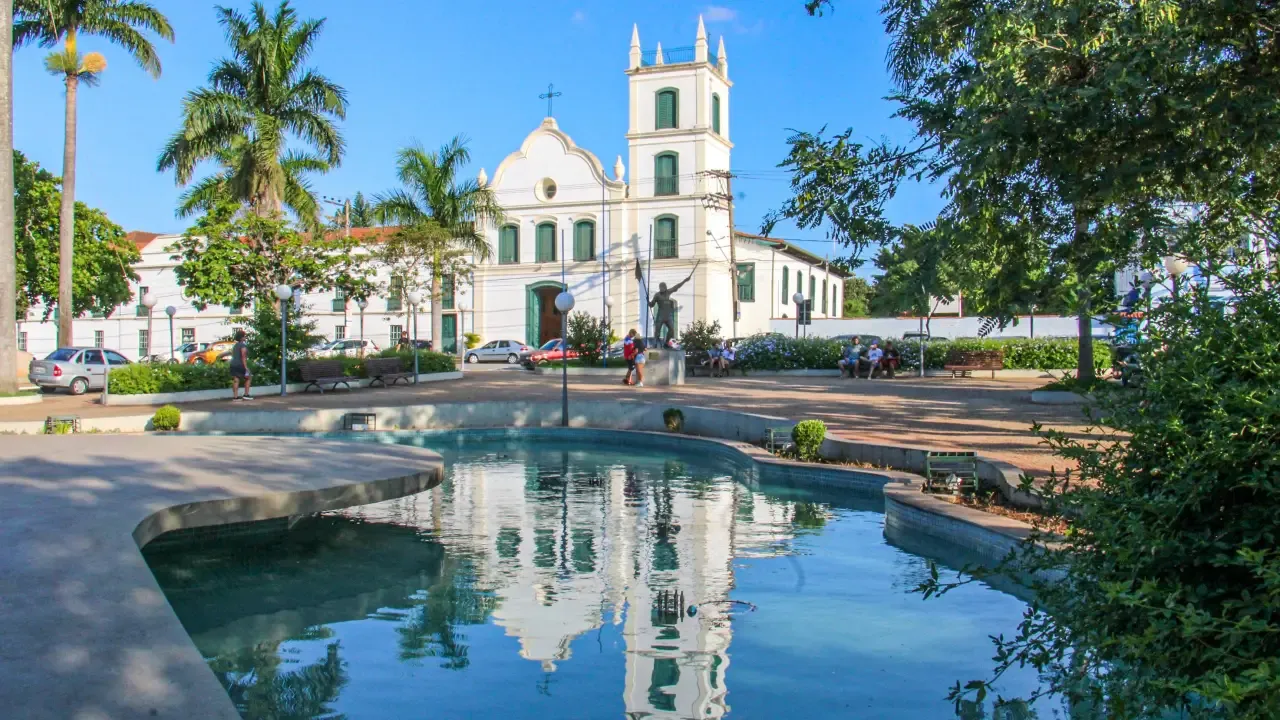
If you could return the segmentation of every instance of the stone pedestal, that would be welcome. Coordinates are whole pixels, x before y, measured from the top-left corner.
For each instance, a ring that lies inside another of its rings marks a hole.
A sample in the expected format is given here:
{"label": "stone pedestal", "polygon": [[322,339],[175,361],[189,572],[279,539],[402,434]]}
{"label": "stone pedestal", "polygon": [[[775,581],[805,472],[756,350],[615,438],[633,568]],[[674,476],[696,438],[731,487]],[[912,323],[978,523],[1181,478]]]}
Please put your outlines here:
{"label": "stone pedestal", "polygon": [[659,386],[681,385],[685,384],[685,364],[686,354],[684,350],[659,349],[648,351],[646,355],[645,375],[646,385]]}

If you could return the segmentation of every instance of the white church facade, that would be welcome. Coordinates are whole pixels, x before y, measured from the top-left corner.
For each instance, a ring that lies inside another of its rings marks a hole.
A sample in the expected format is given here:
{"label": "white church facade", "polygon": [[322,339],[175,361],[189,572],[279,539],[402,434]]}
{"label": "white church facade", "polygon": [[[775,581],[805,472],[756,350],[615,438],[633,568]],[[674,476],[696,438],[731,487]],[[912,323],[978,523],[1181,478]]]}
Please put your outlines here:
{"label": "white church facade", "polygon": [[[619,336],[632,327],[656,336],[652,312],[643,298],[671,288],[677,334],[696,320],[718,321],[726,338],[768,331],[771,320],[796,317],[795,292],[810,300],[814,319],[840,317],[845,273],[792,243],[738,231],[730,238],[731,201],[726,176],[731,170],[731,82],[723,39],[712,57],[701,18],[693,47],[642,50],[638,29],[633,29],[628,65],[629,99],[627,154],[607,169],[597,156],[576,144],[551,116],[546,118],[490,174],[482,168],[477,179],[495,190],[506,216],[485,229],[492,257],[476,265],[469,282],[458,280],[444,300],[442,337],[434,345],[447,352],[458,352],[464,334],[475,333],[483,342],[506,340],[535,345],[560,336],[560,319],[552,303],[565,286],[576,297],[575,311],[606,317]],[[179,236],[130,233],[142,253],[134,302],[148,291],[158,300],[150,314],[139,305],[120,308],[108,318],[83,317],[76,322],[76,344],[109,346],[132,358],[169,352],[167,306],[173,306],[174,343],[213,341],[228,336],[233,309],[213,307],[195,311],[176,282],[169,247]],[[369,298],[364,309],[330,291],[305,296],[304,305],[327,339],[368,337],[384,348],[412,325],[408,303],[384,290],[384,297]],[[41,357],[55,348],[56,322],[39,322],[42,312],[37,308],[19,326],[19,348]],[[419,337],[429,337],[429,307],[419,306]],[[380,229],[359,229],[361,236],[376,237]],[[388,289],[391,279],[382,271],[378,280]]]}

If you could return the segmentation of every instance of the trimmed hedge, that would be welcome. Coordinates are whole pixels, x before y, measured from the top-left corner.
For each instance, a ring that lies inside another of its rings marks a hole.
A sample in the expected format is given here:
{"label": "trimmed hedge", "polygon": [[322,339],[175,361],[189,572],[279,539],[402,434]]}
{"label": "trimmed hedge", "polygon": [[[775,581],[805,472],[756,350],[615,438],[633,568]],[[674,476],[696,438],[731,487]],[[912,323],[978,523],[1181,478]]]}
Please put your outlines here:
{"label": "trimmed hedge", "polygon": [[[202,365],[186,364],[136,363],[111,370],[110,378],[110,393],[121,395],[153,394],[230,388],[231,380],[228,363],[219,363]],[[422,350],[419,354],[419,374],[426,374],[455,371],[453,356]],[[362,357],[341,357],[344,375],[353,378],[366,378]],[[273,372],[262,368],[255,368],[253,378],[256,384],[265,385],[278,383],[278,365]],[[399,357],[407,370],[412,368],[412,353],[390,350],[380,353],[377,357]],[[289,361],[290,381],[296,381],[300,376],[297,372],[297,361]]]}
{"label": "trimmed hedge", "polygon": [[[975,338],[928,342],[925,353],[926,369],[942,369],[950,350],[1003,350],[1005,369],[1049,370],[1075,369],[1078,358],[1078,341],[1072,338],[1034,339],[1019,338],[1005,339],[979,339]],[[796,338],[775,334],[761,334],[744,339],[738,346],[738,364],[748,370],[836,369],[845,342],[826,338]],[[919,340],[892,340],[901,354],[902,369],[919,369]],[[1094,365],[1100,371],[1111,364],[1111,350],[1109,343],[1094,340]]]}

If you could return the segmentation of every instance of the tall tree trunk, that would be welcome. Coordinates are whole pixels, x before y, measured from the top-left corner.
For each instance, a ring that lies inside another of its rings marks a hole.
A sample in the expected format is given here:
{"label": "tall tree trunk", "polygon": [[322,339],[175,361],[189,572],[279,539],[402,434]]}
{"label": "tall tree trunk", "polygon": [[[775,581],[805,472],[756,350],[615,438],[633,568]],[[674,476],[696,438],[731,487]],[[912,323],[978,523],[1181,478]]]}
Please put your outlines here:
{"label": "tall tree trunk", "polygon": [[[14,230],[14,187],[12,141],[12,43],[0,43],[0,158],[4,158],[0,165],[0,394],[17,392],[18,382],[16,307],[16,264]],[[12,0],[0,0],[0,38],[10,38],[12,34]]]}
{"label": "tall tree trunk", "polygon": [[[1078,356],[1077,377],[1085,382],[1095,380],[1092,328],[1092,300],[1091,283],[1093,279],[1087,268],[1081,267],[1077,270],[1079,286],[1077,304],[1078,334]],[[1083,249],[1086,245],[1089,221],[1078,207],[1074,213],[1074,234],[1073,241],[1078,257],[1084,255]]]}
{"label": "tall tree trunk", "polygon": [[[74,317],[73,283],[74,219],[75,185],[76,127],[78,76],[69,74],[66,78],[65,130],[64,156],[59,231],[59,258],[58,343],[61,348],[74,345],[73,325]],[[68,50],[74,47],[74,35],[68,35]]]}
{"label": "tall tree trunk", "polygon": [[442,282],[442,270],[439,252],[437,253],[432,264],[430,296],[431,300],[431,336],[433,344],[433,349],[437,352],[445,352],[444,341],[442,335],[443,315],[441,302],[442,298],[441,288]]}

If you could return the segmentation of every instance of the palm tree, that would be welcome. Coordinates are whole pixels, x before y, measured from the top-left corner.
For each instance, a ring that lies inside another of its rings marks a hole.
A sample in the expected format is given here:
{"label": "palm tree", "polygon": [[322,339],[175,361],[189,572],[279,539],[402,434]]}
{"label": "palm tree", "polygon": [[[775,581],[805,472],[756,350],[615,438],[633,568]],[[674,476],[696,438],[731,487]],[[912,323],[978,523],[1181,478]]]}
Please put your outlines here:
{"label": "palm tree", "polygon": [[126,50],[142,68],[158,79],[161,73],[161,65],[154,47],[142,31],[149,31],[172,42],[174,34],[167,18],[150,4],[141,0],[16,0],[14,10],[13,47],[35,42],[44,47],[63,46],[46,58],[46,67],[53,74],[62,78],[66,87],[64,158],[60,214],[59,317],[58,341],[61,346],[73,344],[72,280],[74,231],[77,92],[81,82],[90,87],[97,84],[100,74],[106,67],[105,58],[98,52],[81,53],[78,46],[80,35],[102,37]]}
{"label": "palm tree", "polygon": [[[270,16],[261,2],[253,2],[248,17],[230,8],[215,8],[234,56],[216,63],[208,78],[209,86],[190,92],[184,101],[183,127],[168,141],[157,163],[160,171],[174,170],[178,184],[189,185],[199,162],[215,159],[224,170],[213,178],[203,180],[185,194],[179,215],[199,210],[214,192],[224,192],[260,215],[275,215],[287,205],[307,227],[316,227],[320,222],[319,204],[302,176],[307,172],[327,170],[339,164],[346,144],[332,120],[345,118],[346,91],[305,64],[326,21],[299,19],[287,0]],[[310,146],[314,152],[286,152],[290,136]]]}
{"label": "palm tree", "polygon": [[[382,224],[395,223],[407,226],[431,222],[446,230],[455,249],[470,255],[479,262],[487,261],[492,253],[483,233],[485,222],[502,222],[503,212],[492,189],[473,180],[458,181],[459,172],[470,159],[465,136],[459,135],[433,153],[417,145],[400,150],[397,159],[397,175],[403,187],[374,197],[373,215]],[[437,349],[444,348],[441,340],[442,326],[441,289],[445,253],[437,251],[431,269],[431,330]]]}

